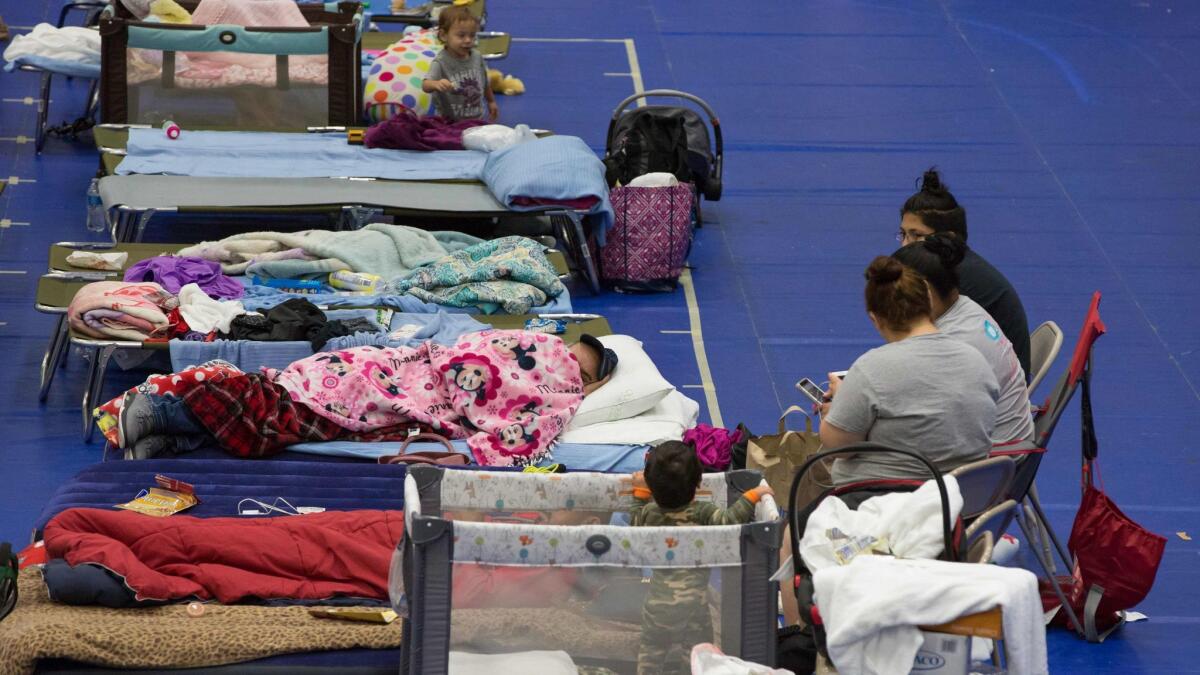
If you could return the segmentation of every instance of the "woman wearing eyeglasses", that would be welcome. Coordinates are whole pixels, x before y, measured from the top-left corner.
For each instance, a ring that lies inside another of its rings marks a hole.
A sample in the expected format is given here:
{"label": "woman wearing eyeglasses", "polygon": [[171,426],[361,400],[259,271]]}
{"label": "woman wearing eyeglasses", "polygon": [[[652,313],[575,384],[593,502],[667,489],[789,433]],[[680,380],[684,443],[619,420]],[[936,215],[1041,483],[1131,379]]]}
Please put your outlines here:
{"label": "woman wearing eyeglasses", "polygon": [[[979,305],[996,320],[1004,334],[1011,342],[1023,372],[1028,374],[1030,365],[1030,335],[1026,313],[1017,292],[1005,276],[973,250],[968,248],[964,259],[957,269],[960,291]],[[897,239],[903,246],[918,241],[934,233],[947,233],[956,236],[966,243],[968,239],[965,211],[941,181],[938,172],[932,168],[924,173],[919,191],[910,196],[901,209],[901,221]]]}
{"label": "woman wearing eyeglasses", "polygon": [[125,395],[117,420],[118,443],[133,460],[188,451],[213,441],[232,454],[245,457],[267,456],[296,443],[341,440],[377,441],[402,439],[414,428],[466,441],[478,463],[493,466],[530,465],[548,459],[551,442],[564,430],[583,399],[610,380],[618,361],[615,353],[589,334],[570,346],[554,335],[521,331],[489,330],[463,335],[453,346],[427,341],[413,347],[368,346],[315,354],[279,370],[264,368],[261,373],[237,373],[218,379],[200,379],[173,397],[135,389]]}

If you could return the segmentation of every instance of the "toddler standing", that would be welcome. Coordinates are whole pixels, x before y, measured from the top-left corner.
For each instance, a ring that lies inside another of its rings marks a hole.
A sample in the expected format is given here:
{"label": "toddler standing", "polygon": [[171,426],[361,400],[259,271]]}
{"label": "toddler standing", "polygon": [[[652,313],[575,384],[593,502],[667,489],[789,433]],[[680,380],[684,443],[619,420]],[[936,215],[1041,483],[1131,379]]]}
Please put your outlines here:
{"label": "toddler standing", "polygon": [[[638,655],[638,675],[655,675],[669,673],[690,674],[690,650],[695,644],[712,641],[713,631],[707,595],[711,571],[707,568],[654,570],[642,612],[642,632]],[[630,512],[633,526],[657,526],[729,525],[749,522],[753,518],[755,506],[762,496],[774,493],[765,485],[746,491],[729,509],[723,509],[710,502],[693,501],[701,480],[701,467],[692,446],[676,441],[656,445],[647,456],[645,471],[633,474],[634,505]]]}
{"label": "toddler standing", "polygon": [[480,25],[479,20],[471,14],[466,6],[454,5],[443,10],[438,17],[438,36],[445,47],[433,60],[422,84],[422,91],[432,94],[437,114],[452,121],[475,119],[496,120],[499,112],[482,57],[475,47],[476,38]]}

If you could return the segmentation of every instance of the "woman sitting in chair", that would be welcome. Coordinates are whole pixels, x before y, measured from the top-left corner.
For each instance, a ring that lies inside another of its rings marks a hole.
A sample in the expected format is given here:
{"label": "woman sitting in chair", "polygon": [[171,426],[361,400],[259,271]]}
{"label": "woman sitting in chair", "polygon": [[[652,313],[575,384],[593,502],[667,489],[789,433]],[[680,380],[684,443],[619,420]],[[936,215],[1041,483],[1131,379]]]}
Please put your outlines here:
{"label": "woman sitting in chair", "polygon": [[[867,267],[865,297],[868,316],[887,343],[858,357],[843,381],[831,375],[829,402],[822,406],[821,441],[826,449],[867,441],[921,453],[943,472],[987,456],[991,448],[1000,390],[990,365],[976,349],[937,330],[927,284],[922,277],[893,258],[879,256]],[[905,456],[864,453],[834,460],[831,473],[835,486],[874,478],[926,479],[929,470]]]}
{"label": "woman sitting in chair", "polygon": [[970,298],[960,292],[958,268],[968,249],[959,238],[943,234],[936,234],[898,249],[892,257],[922,276],[928,284],[934,323],[940,332],[974,347],[987,360],[1000,387],[996,422],[992,435],[993,444],[1000,445],[1033,439],[1034,431],[1025,373],[1020,365],[1012,344],[992,316]]}

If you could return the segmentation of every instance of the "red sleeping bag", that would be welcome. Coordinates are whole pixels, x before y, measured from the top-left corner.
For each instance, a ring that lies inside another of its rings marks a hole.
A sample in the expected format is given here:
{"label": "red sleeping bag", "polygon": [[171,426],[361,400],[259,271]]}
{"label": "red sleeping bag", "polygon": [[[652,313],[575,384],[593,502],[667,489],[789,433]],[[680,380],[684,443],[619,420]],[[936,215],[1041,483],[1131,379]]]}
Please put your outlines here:
{"label": "red sleeping bag", "polygon": [[256,519],[238,518],[152,517],[134,512],[80,508],[64,511],[45,525],[44,540],[49,557],[65,559],[70,565],[97,564],[119,575],[140,600],[171,600],[195,597],[229,603],[245,598],[283,598],[317,600],[340,596],[386,599],[390,558],[403,533],[402,512],[366,510]]}

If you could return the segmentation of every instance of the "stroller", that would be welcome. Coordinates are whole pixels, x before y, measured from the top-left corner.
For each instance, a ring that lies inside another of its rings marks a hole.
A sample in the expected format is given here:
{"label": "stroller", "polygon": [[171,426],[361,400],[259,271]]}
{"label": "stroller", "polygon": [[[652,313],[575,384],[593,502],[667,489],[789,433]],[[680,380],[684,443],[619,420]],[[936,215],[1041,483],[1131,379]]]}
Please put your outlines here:
{"label": "stroller", "polygon": [[809,517],[823,500],[832,496],[843,498],[851,508],[855,508],[868,498],[891,492],[914,491],[926,481],[901,479],[869,480],[829,488],[809,504],[798,504],[797,499],[805,474],[818,462],[830,457],[866,452],[902,455],[915,459],[929,471],[936,483],[940,497],[943,532],[943,552],[939,559],[956,562],[965,561],[967,556],[962,518],[951,520],[949,496],[941,473],[924,457],[914,452],[873,443],[862,442],[812,455],[795,473],[789,492],[788,522],[791,530],[790,554],[794,565],[793,587],[801,615],[810,626],[802,630],[782,629],[779,646],[780,666],[791,668],[796,672],[812,672],[811,668],[797,665],[803,663],[810,664],[815,661],[817,652],[827,656],[825,649],[825,631],[814,598],[814,587],[812,573],[805,568],[800,553],[800,543],[804,536]]}
{"label": "stroller", "polygon": [[[656,89],[627,97],[617,106],[610,121],[606,139],[605,161],[609,185],[626,184],[633,178],[646,173],[660,171],[674,174],[676,178],[693,184],[696,198],[694,202],[694,219],[698,227],[702,225],[700,196],[710,201],[719,201],[722,190],[723,143],[719,119],[710,106],[697,96],[677,90]],[[652,97],[678,98],[692,102],[707,115],[715,144],[711,146],[708,128],[700,114],[690,108],[681,106],[651,105],[626,111],[631,103]]]}

